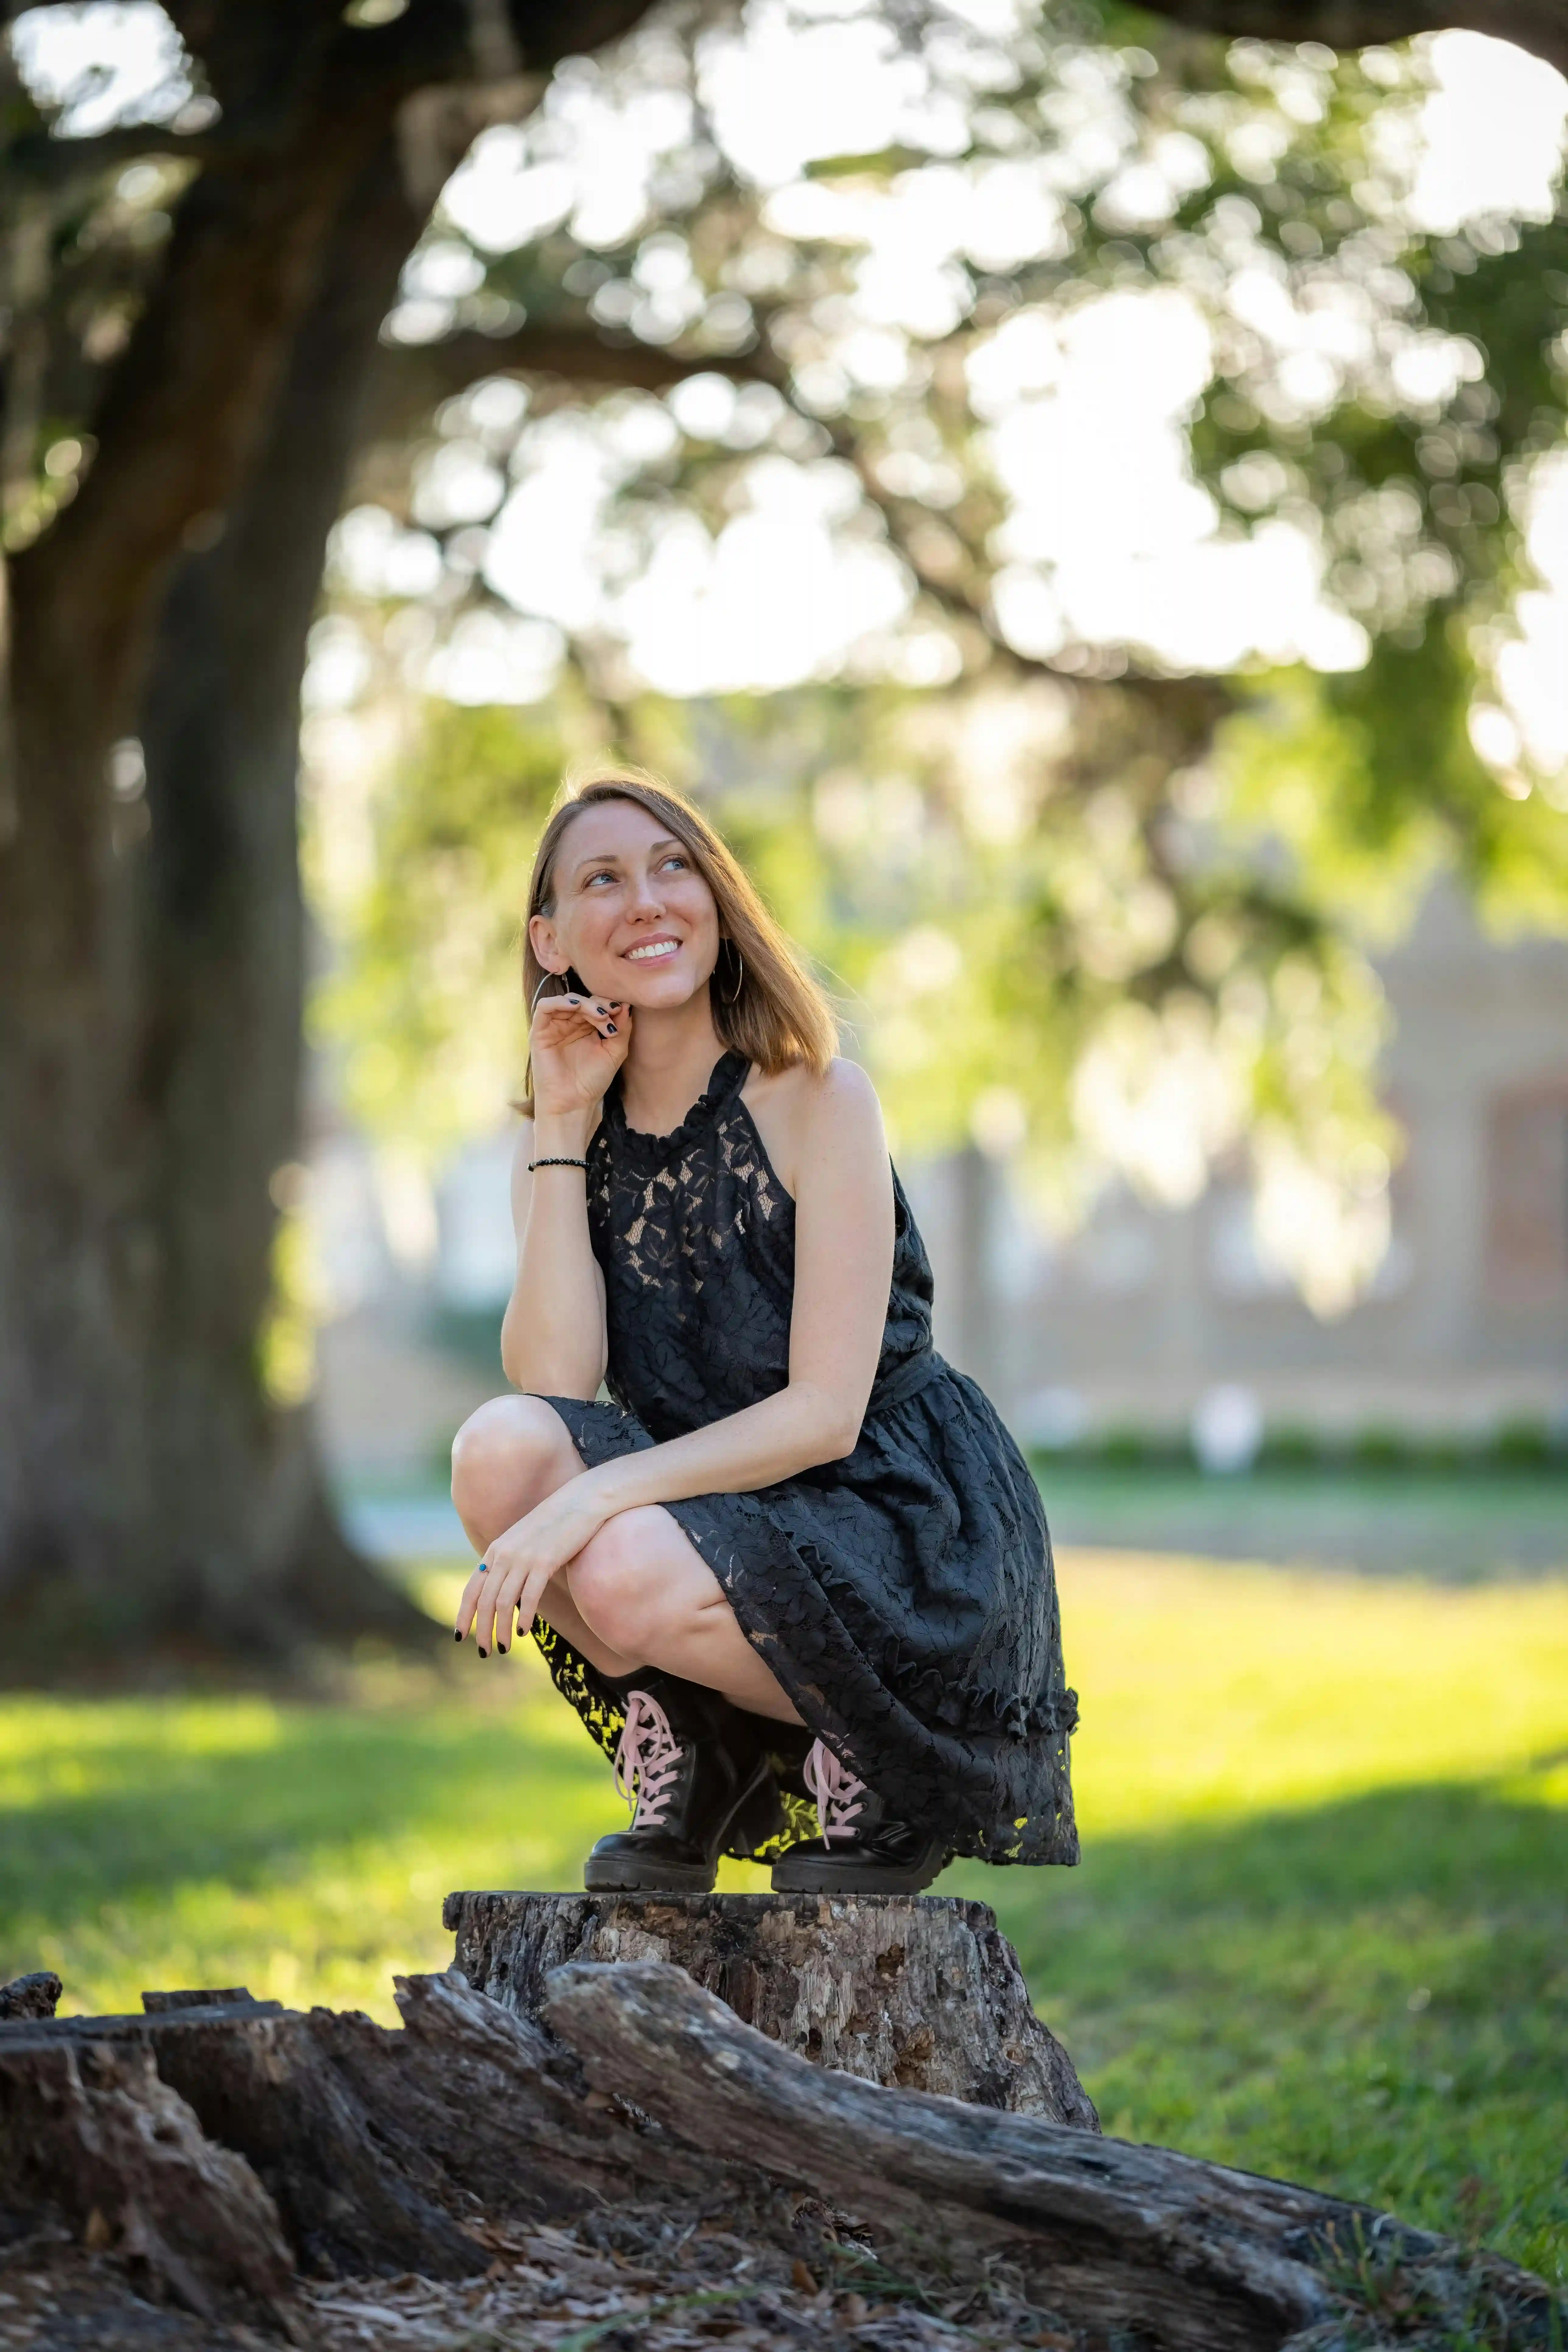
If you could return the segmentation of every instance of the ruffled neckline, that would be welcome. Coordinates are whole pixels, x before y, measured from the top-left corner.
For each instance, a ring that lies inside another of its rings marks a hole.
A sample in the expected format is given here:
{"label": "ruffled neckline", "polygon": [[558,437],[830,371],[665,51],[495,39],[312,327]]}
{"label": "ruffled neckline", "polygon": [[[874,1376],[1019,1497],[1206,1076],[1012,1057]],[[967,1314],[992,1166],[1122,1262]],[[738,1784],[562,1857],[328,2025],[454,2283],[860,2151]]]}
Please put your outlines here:
{"label": "ruffled neckline", "polygon": [[750,1069],[749,1058],[732,1049],[721,1055],[710,1073],[708,1085],[676,1127],[661,1135],[632,1128],[626,1120],[622,1094],[622,1074],[618,1070],[605,1098],[606,1114],[620,1137],[629,1145],[663,1161],[684,1148],[711,1125],[719,1110],[740,1087]]}

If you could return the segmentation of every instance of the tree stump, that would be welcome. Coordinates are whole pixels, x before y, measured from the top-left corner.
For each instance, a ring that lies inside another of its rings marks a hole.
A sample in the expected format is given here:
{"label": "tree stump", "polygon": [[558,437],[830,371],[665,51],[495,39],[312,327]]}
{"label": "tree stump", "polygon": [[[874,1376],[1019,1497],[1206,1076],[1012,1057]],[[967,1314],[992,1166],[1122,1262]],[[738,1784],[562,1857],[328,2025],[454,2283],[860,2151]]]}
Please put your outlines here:
{"label": "tree stump", "polygon": [[40,2221],[65,2222],[90,2249],[118,2252],[141,2288],[163,2292],[205,2318],[227,2305],[265,2310],[289,2285],[295,2267],[274,2202],[246,2160],[208,2138],[193,2109],[161,2075],[150,2050],[82,2037],[16,2031],[0,2047],[0,2244],[28,2234]]}
{"label": "tree stump", "polygon": [[[55,2246],[59,2261],[116,2258],[142,2296],[160,2293],[204,2316],[275,2319],[296,2343],[326,2342],[300,2312],[299,2276],[448,2280],[457,2297],[528,2248],[508,2231],[543,2223],[546,2273],[563,2229],[622,2263],[627,2286],[658,2292],[673,2253],[705,2228],[743,2257],[719,2297],[741,2318],[741,2273],[757,2271],[756,2321],[773,2341],[818,2341],[828,2323],[817,2281],[853,2246],[855,2301],[932,2294],[945,2310],[957,2283],[991,2283],[996,2257],[1027,2305],[1026,2340],[1088,2352],[1134,2341],[1147,2352],[1328,2352],[1350,2343],[1393,2345],[1379,2318],[1389,2313],[1408,2352],[1484,2342],[1491,2352],[1544,2352],[1563,2343],[1561,2301],[1515,2265],[1329,2195],[982,2103],[885,2086],[783,2047],[679,1968],[619,1950],[611,1964],[568,1961],[543,1979],[538,2020],[486,1996],[458,1974],[394,1980],[403,2029],[321,2009],[305,2015],[247,2000],[151,1993],[143,2015],[0,2021],[0,2248]],[[962,1934],[994,1935],[982,1906],[889,1903],[883,1927],[935,1920],[923,1960],[931,1983],[947,1969],[947,2045],[958,2046]],[[147,2352],[144,2299],[126,2326],[28,2339]],[[421,2343],[523,2342],[454,2301],[450,2327]],[[701,1909],[693,1897],[634,1932],[687,1935],[700,1967]],[[557,1928],[631,1937],[570,1897],[553,1902]],[[805,2270],[810,2303],[787,2327],[773,2316],[781,2278]],[[807,1908],[751,1899],[736,1927],[742,1959],[766,1918]],[[497,1935],[552,1897],[488,1897]],[[894,1944],[862,1920],[863,1992]],[[732,1898],[709,1906],[707,1966],[714,1958]],[[809,1918],[772,1931],[810,1960]],[[876,2035],[844,2018],[838,2041],[864,2055]],[[608,2337],[614,2312],[573,2338]],[[658,2342],[690,2342],[683,2324]]]}
{"label": "tree stump", "polygon": [[572,1895],[471,1892],[449,1895],[442,1916],[458,1938],[454,1965],[471,1985],[521,2017],[540,2017],[546,1975],[565,1962],[672,1962],[768,2038],[825,2067],[890,2087],[942,2094],[972,2104],[1098,2132],[1098,2117],[1066,2051],[1033,2011],[1018,1960],[985,1904],[960,1897],[736,1895]]}
{"label": "tree stump", "polygon": [[32,1972],[0,1987],[0,2021],[28,2021],[53,2018],[63,1991],[62,1980],[52,1970]]}

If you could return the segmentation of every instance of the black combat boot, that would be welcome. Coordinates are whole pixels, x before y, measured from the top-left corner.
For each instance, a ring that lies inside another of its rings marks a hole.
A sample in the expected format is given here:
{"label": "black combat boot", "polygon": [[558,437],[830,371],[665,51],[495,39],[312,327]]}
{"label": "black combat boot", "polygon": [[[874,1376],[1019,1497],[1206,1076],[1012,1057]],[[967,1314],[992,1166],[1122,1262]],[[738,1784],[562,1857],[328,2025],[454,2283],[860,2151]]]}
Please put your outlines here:
{"label": "black combat boot", "polygon": [[792,1846],[772,1870],[774,1892],[858,1895],[921,1893],[938,1875],[949,1856],[942,1843],[916,1825],[890,1818],[881,1800],[818,1739],[805,1760],[804,1780],[817,1810],[819,1837]]}
{"label": "black combat boot", "polygon": [[626,1719],[615,1756],[616,1784],[634,1811],[630,1828],[601,1837],[585,1862],[584,1882],[587,1891],[710,1892],[715,1884],[718,1856],[733,1843],[751,1851],[749,1831],[759,1824],[761,1843],[778,1812],[778,1799],[767,1754],[752,1739],[737,1737],[733,1711],[721,1696],[669,1675],[650,1670],[636,1677],[626,1695]]}

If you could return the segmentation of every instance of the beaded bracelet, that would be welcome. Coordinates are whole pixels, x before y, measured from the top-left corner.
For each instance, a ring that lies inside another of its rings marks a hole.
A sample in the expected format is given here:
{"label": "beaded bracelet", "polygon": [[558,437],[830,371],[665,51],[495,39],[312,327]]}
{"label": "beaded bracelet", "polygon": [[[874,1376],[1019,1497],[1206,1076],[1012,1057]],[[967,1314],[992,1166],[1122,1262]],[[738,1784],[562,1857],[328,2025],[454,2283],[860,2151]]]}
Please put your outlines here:
{"label": "beaded bracelet", "polygon": [[528,1169],[531,1173],[537,1168],[556,1165],[583,1168],[586,1170],[588,1163],[584,1158],[545,1156],[529,1160]]}

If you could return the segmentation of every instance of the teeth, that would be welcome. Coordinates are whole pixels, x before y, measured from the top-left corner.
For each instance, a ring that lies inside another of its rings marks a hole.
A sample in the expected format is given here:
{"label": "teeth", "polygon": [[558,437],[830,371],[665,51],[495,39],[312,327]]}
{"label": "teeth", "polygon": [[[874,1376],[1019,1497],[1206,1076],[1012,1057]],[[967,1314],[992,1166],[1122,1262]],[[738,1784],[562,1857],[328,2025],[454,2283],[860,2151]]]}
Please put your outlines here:
{"label": "teeth", "polygon": [[639,961],[647,961],[662,959],[678,951],[679,942],[668,941],[652,944],[627,951],[627,960]]}

